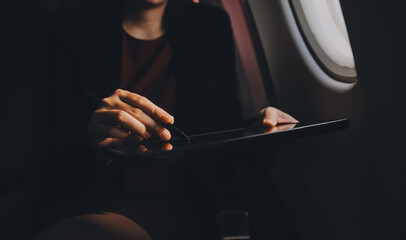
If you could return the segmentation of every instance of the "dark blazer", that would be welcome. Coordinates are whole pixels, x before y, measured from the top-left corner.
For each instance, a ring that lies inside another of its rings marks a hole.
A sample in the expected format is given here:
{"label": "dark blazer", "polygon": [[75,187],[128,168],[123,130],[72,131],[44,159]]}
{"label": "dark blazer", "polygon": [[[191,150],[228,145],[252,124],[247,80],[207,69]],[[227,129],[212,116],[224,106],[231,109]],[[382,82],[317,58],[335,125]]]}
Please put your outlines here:
{"label": "dark blazer", "polygon": [[[170,1],[165,16],[168,20],[168,34],[173,52],[173,61],[179,74],[181,103],[185,113],[180,122],[175,115],[175,121],[189,134],[213,130],[232,128],[239,125],[241,119],[240,104],[238,99],[234,43],[229,17],[222,9],[199,4],[174,2]],[[93,10],[85,9],[75,12],[71,11],[60,15],[52,28],[57,30],[53,34],[51,58],[56,72],[51,73],[49,77],[50,85],[59,83],[60,97],[74,93],[78,96],[85,93],[80,100],[87,102],[83,107],[87,118],[98,104],[98,100],[111,95],[119,86],[121,67],[122,41],[122,15],[119,8],[108,9],[96,6]],[[72,106],[71,98],[65,98],[60,101]]]}
{"label": "dark blazer", "polygon": [[[42,172],[43,181],[41,203],[44,209],[52,209],[52,205],[68,197],[70,205],[79,200],[98,185],[98,161],[93,155],[87,134],[87,125],[92,113],[97,107],[102,98],[110,96],[119,85],[121,66],[122,42],[122,8],[118,6],[92,6],[94,7],[67,11],[58,14],[49,22],[47,62],[42,90],[44,124],[41,145],[44,149]],[[188,134],[234,128],[241,125],[241,105],[239,101],[234,42],[229,18],[226,12],[218,8],[199,4],[170,1],[165,14],[168,21],[168,35],[173,53],[173,60],[179,75],[180,95],[182,114],[174,117],[176,124]]]}

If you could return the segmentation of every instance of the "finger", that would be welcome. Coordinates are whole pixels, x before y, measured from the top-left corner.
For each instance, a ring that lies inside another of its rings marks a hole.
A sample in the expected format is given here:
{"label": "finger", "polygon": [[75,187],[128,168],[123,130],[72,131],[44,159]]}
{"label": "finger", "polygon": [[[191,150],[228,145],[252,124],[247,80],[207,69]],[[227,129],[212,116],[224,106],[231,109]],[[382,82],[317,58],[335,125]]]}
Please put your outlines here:
{"label": "finger", "polygon": [[299,121],[294,118],[290,115],[286,113],[279,110],[278,111],[278,124],[289,123],[299,123]]}
{"label": "finger", "polygon": [[111,146],[109,147],[114,146],[118,146],[123,144],[124,143],[124,139],[112,138],[107,138],[102,141],[98,144],[102,147]]}
{"label": "finger", "polygon": [[165,151],[169,151],[173,149],[173,148],[172,144],[168,143],[166,143],[162,146],[162,150]]}
{"label": "finger", "polygon": [[134,107],[140,108],[141,109],[150,116],[156,120],[164,123],[168,123],[173,124],[174,122],[174,117],[169,114],[164,110],[160,108],[151,102],[151,101],[144,97],[140,95],[126,91],[120,90],[119,95],[120,100],[129,104]]}
{"label": "finger", "polygon": [[144,145],[140,145],[138,146],[134,149],[136,153],[144,153],[148,151],[148,147],[147,149]]}
{"label": "finger", "polygon": [[143,138],[138,135],[131,133],[129,137],[129,139],[133,139],[137,141],[138,142],[142,141],[143,140],[145,139]]}
{"label": "finger", "polygon": [[170,133],[167,129],[163,127],[157,122],[149,116],[142,110],[139,108],[132,107],[132,106],[124,102],[118,102],[116,106],[118,108],[125,111],[142,123],[148,130],[148,132],[153,133],[157,136],[164,140],[168,140],[172,137]]}
{"label": "finger", "polygon": [[263,125],[273,127],[277,125],[278,121],[278,117],[276,111],[276,109],[267,107],[269,108],[267,108],[265,109],[263,115]]}
{"label": "finger", "polygon": [[97,110],[94,115],[94,116],[98,122],[114,126],[118,126],[122,128],[124,131],[126,130],[143,137],[147,138],[151,137],[151,135],[147,130],[146,126],[126,112],[122,110],[119,110],[113,109],[111,110]]}
{"label": "finger", "polygon": [[298,123],[299,121],[294,118],[290,115],[278,109],[272,107],[268,107],[264,109],[263,110],[263,124],[266,126],[275,126],[279,124],[290,123]]}
{"label": "finger", "polygon": [[120,139],[127,138],[130,134],[130,133],[114,126],[105,124],[98,124],[94,129],[98,136],[102,137],[103,139],[106,138],[115,138]]}

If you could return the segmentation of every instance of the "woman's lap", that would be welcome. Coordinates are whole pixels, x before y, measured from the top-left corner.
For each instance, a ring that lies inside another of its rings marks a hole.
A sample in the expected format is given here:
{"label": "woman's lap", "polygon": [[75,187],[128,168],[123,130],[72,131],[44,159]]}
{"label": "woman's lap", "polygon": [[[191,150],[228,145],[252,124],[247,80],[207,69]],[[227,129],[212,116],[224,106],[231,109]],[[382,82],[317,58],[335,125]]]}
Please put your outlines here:
{"label": "woman's lap", "polygon": [[68,240],[73,239],[78,240],[85,239],[92,240],[90,239],[108,240],[112,239],[123,240],[131,239],[138,240],[150,240],[151,238],[145,230],[136,223],[128,218],[116,213],[106,212],[101,213],[85,214],[72,217],[66,219],[52,225],[40,233],[34,240],[44,240],[53,239]]}
{"label": "woman's lap", "polygon": [[213,230],[211,224],[207,224],[204,216],[190,212],[180,211],[176,211],[160,207],[146,206],[139,206],[117,205],[113,207],[99,208],[96,210],[90,210],[76,216],[68,218],[52,225],[41,232],[35,240],[60,239],[64,240],[73,239],[77,240],[86,239],[111,239],[124,240],[128,239],[143,240],[151,239],[155,240],[188,239],[199,239]]}
{"label": "woman's lap", "polygon": [[[67,210],[64,206],[69,206],[69,200],[56,209],[62,213],[51,220],[64,219],[43,230],[37,239],[81,239],[78,235],[92,234],[97,238],[101,232],[107,237],[116,234],[112,239],[126,239],[122,233],[133,235],[132,239],[148,239],[145,235],[155,240],[184,239],[198,239],[216,232],[215,217],[212,212],[215,208],[207,196],[206,192],[200,192],[204,189],[195,178],[199,178],[195,174],[172,167],[168,170],[160,168],[158,174],[154,170],[142,169],[137,172],[131,172],[124,175],[133,177],[123,179],[123,183],[131,183],[129,187],[125,187],[124,195],[118,199],[114,198],[109,201],[103,199],[86,200],[79,206]],[[152,176],[159,176],[155,181]],[[133,226],[126,229],[120,229],[128,226]],[[59,233],[62,237],[55,237]],[[188,176],[184,177],[185,173],[193,177]],[[92,239],[88,237],[84,239]]]}

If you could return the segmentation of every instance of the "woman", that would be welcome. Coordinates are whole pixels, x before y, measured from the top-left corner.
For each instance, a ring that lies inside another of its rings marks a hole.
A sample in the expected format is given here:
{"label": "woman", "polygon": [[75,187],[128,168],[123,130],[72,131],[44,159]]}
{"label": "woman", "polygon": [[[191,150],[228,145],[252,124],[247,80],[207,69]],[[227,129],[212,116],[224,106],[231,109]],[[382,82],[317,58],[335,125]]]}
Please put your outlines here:
{"label": "woman", "polygon": [[[207,6],[170,0],[127,0],[122,7],[95,7],[61,15],[53,21],[50,45],[51,68],[47,69],[48,77],[43,89],[48,108],[43,112],[48,114],[48,121],[45,127],[50,131],[50,150],[44,163],[44,180],[40,211],[44,213],[44,226],[60,221],[40,233],[37,239],[150,239],[164,239],[195,238],[194,234],[201,229],[187,217],[180,220],[177,214],[162,214],[153,210],[145,212],[145,208],[140,208],[132,214],[127,214],[132,210],[111,210],[104,208],[99,213],[79,210],[83,205],[83,199],[91,199],[89,189],[95,189],[100,168],[107,168],[108,158],[103,155],[102,148],[129,138],[141,139],[155,137],[169,140],[172,134],[160,124],[174,122],[188,134],[234,128],[242,125],[241,110],[237,89],[234,42],[229,18],[223,10]],[[259,123],[268,126],[297,121],[289,115],[270,106],[259,111]],[[171,175],[173,168],[161,170],[137,170],[129,175],[139,177],[131,182],[133,188],[141,187],[150,179],[150,175],[165,174],[171,177],[162,181],[179,177],[177,170]],[[144,220],[146,216],[154,218],[157,222]],[[150,171],[146,176],[142,171]]]}

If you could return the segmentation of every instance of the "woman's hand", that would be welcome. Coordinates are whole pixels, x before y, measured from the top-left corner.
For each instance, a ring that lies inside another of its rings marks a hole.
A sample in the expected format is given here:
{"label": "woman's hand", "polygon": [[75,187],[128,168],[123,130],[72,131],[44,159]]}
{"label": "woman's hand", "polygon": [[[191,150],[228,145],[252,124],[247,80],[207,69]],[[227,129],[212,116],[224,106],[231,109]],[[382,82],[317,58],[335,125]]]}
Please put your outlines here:
{"label": "woman's hand", "polygon": [[258,125],[266,127],[274,127],[278,125],[279,124],[292,123],[296,123],[300,122],[288,114],[281,111],[273,107],[266,107],[259,112],[259,123]]}
{"label": "woman's hand", "polygon": [[172,124],[175,118],[154,104],[146,98],[137,94],[123,90],[117,89],[111,96],[103,99],[99,107],[92,115],[88,125],[88,131],[93,146],[98,154],[101,154],[101,149],[106,146],[121,142],[128,137],[133,137],[139,140],[149,138],[154,135],[159,137],[164,140],[169,140],[171,136],[170,132],[159,124],[162,123],[168,123]]}

